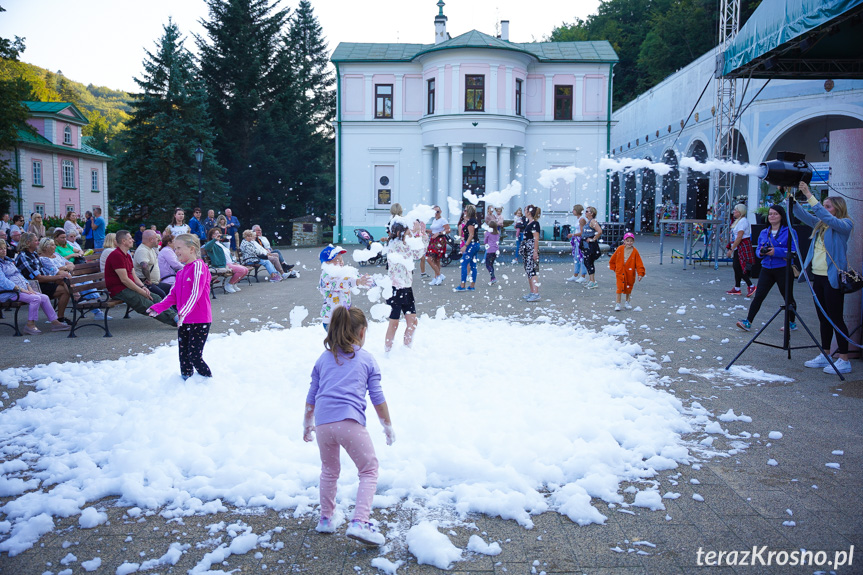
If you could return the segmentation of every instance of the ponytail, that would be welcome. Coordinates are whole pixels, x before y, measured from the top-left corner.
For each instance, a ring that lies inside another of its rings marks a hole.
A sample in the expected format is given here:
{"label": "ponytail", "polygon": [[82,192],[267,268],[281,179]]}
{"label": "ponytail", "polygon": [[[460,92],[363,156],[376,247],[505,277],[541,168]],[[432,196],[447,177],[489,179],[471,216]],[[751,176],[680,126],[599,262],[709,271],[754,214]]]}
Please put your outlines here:
{"label": "ponytail", "polygon": [[334,309],[324,343],[326,349],[332,352],[337,363],[339,352],[351,359],[355,356],[354,345],[361,345],[363,329],[367,328],[367,320],[361,309],[355,307],[349,308],[340,305]]}

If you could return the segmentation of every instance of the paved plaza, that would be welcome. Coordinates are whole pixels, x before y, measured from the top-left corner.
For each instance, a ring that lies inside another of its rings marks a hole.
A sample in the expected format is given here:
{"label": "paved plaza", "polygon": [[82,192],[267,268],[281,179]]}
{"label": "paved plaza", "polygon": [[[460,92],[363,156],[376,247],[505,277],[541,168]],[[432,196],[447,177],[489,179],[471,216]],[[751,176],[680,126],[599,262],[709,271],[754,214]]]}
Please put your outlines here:
{"label": "paved plaza", "polygon": [[[680,498],[663,500],[665,511],[610,505],[594,498],[593,505],[608,518],[605,524],[580,526],[554,511],[533,517],[535,528],[526,530],[514,521],[470,514],[476,529],[463,525],[452,526],[451,541],[464,550],[472,533],[500,543],[503,552],[496,556],[475,555],[454,564],[451,573],[566,574],[829,573],[831,566],[764,566],[771,551],[823,550],[828,561],[854,546],[853,563],[834,570],[838,574],[863,573],[863,362],[854,359],[846,381],[801,365],[816,354],[815,349],[794,350],[790,361],[782,350],[754,345],[737,362],[793,381],[730,378],[721,369],[755,333],[744,333],[733,324],[747,313],[748,299],[726,295],[734,277],[730,265],[696,265],[683,270],[680,260],[670,261],[671,248],[681,248],[681,239],[666,239],[664,265],[659,265],[659,239],[639,236],[637,243],[647,269],[647,278],[634,289],[634,311],[613,312],[614,280],[604,256],[597,264],[599,290],[564,281],[573,270],[569,257],[548,256],[540,265],[542,302],[526,305],[520,297],[528,290],[521,266],[505,265],[498,269],[499,286],[489,287],[487,271],[481,265],[476,293],[453,293],[458,269],[451,263],[443,286],[431,287],[413,277],[418,313],[432,315],[443,305],[449,313],[502,315],[528,323],[541,316],[565,320],[598,330],[613,316],[631,319],[628,339],[671,359],[662,364],[657,376],[670,378],[668,389],[687,405],[695,400],[716,416],[732,409],[753,419],[722,423],[729,435],[716,434],[713,447],[729,455],[659,473],[660,493],[677,492]],[[108,522],[92,529],[79,529],[77,516],[55,520],[56,528],[32,548],[16,556],[0,555],[0,574],[84,573],[81,563],[60,563],[71,552],[80,561],[98,556],[103,560],[97,572],[114,574],[123,562],[159,557],[173,541],[192,546],[173,567],[160,566],[149,572],[186,574],[214,547],[195,548],[208,539],[207,524],[243,522],[257,533],[273,532],[272,546],[216,562],[212,568],[235,573],[303,573],[327,575],[386,572],[370,566],[379,550],[366,550],[342,535],[322,536],[315,532],[316,512],[295,518],[292,513],[246,508],[170,522],[157,515],[133,518],[109,499],[97,503],[108,512]],[[13,338],[8,328],[0,328],[0,369],[33,366],[41,363],[109,360],[149,351],[176,338],[176,331],[140,315],[123,320],[120,307],[111,311],[112,338],[102,338],[97,330],[84,330],[76,340],[59,333]],[[299,262],[300,277],[275,284],[254,284],[233,295],[216,294],[212,332],[257,330],[269,320],[288,326],[289,312],[297,305],[310,310],[305,323],[315,320],[320,307],[318,249],[287,249],[283,251],[288,262]],[[707,552],[750,551],[761,548],[753,566],[704,566]],[[403,561],[398,574],[438,573],[440,569],[419,563],[397,539],[386,558]],[[374,509],[375,518],[412,524],[416,508],[404,501],[385,510]],[[803,320],[817,333],[818,324],[811,297],[798,284],[796,294]],[[1,388],[5,410],[34,388],[24,385],[16,389]],[[766,301],[753,327],[768,319],[781,303],[775,290]],[[778,320],[764,333],[764,341],[782,344]],[[811,344],[802,328],[793,333],[792,345]],[[286,350],[279,367],[291,369],[290,350]],[[382,353],[382,341],[366,344],[374,354]],[[265,375],[251,368],[249,377]],[[782,439],[768,438],[778,430]]]}

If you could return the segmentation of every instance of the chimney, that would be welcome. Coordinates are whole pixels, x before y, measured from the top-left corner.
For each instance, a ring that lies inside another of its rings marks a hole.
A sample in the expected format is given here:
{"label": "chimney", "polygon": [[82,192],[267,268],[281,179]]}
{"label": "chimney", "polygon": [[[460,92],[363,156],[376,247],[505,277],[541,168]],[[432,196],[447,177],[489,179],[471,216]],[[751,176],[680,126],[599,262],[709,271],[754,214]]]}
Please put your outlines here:
{"label": "chimney", "polygon": [[443,13],[443,8],[445,4],[442,0],[438,0],[437,5],[439,8],[439,13],[435,18],[435,44],[440,44],[448,39],[446,28],[447,17]]}
{"label": "chimney", "polygon": [[509,41],[509,20],[502,20],[500,24],[501,24],[501,39],[505,41]]}

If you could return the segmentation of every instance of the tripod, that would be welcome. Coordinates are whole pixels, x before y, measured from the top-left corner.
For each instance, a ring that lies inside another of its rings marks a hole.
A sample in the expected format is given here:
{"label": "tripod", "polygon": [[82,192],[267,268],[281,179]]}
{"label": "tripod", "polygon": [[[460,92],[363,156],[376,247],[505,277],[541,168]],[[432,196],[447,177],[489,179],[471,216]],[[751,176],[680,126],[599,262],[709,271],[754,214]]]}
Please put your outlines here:
{"label": "tripod", "polygon": [[[780,186],[780,192],[786,196],[788,235],[788,248],[786,252],[785,281],[785,286],[784,302],[762,328],[758,331],[724,369],[728,370],[753,343],[784,350],[786,350],[788,359],[791,359],[791,351],[795,349],[803,349],[817,347],[842,381],[846,380],[838,370],[830,357],[822,348],[811,331],[802,319],[796,312],[795,306],[791,302],[791,295],[794,278],[792,271],[793,258],[797,247],[792,234],[793,228],[791,224],[792,212],[795,201],[794,193],[786,194],[785,186]],[[784,325],[783,332],[783,342],[781,346],[757,340],[758,338],[780,314],[783,314]],[[790,324],[793,317],[806,331],[814,345],[797,346],[793,347],[790,343]],[[807,270],[801,270],[804,275]]]}

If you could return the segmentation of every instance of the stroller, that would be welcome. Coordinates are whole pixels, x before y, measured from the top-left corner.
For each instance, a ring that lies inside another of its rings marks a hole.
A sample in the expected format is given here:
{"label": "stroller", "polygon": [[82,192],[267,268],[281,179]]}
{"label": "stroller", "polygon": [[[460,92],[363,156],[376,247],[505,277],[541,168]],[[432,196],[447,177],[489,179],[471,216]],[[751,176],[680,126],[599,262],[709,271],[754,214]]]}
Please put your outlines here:
{"label": "stroller", "polygon": [[[360,245],[366,250],[370,250],[374,241],[373,237],[367,230],[356,228],[354,231]],[[377,265],[386,264],[386,255],[382,249],[381,251],[366,261],[358,263],[361,265]]]}
{"label": "stroller", "polygon": [[459,244],[451,234],[446,234],[447,248],[446,252],[442,257],[440,261],[442,266],[448,266],[451,262],[460,260],[462,256]]}

